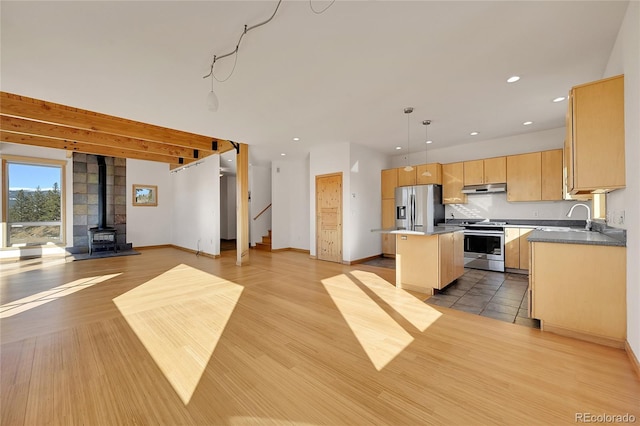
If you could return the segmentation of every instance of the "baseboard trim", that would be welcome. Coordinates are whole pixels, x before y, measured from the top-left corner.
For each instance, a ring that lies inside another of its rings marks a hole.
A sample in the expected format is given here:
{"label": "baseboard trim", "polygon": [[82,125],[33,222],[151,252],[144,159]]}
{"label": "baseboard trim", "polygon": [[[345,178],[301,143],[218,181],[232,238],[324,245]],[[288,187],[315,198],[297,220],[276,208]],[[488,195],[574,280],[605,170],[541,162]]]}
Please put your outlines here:
{"label": "baseboard trim", "polygon": [[200,251],[201,252],[199,252],[195,250],[171,244],[169,247],[174,248],[178,250],[184,251],[189,253],[214,259],[220,258],[221,256],[220,255],[216,255]]}
{"label": "baseboard trim", "polygon": [[620,349],[624,349],[626,341],[602,336],[599,336],[554,325],[551,325],[541,320],[541,330],[573,338],[603,345]]}
{"label": "baseboard trim", "polygon": [[375,259],[382,257],[384,257],[380,254],[376,255],[363,258],[352,261],[345,261],[342,263],[349,265],[359,264],[362,263]]}
{"label": "baseboard trim", "polygon": [[640,380],[640,363],[639,361],[628,342],[629,341],[625,341],[625,346],[624,348],[629,358],[637,376]]}
{"label": "baseboard trim", "polygon": [[301,249],[297,248],[288,247],[286,248],[272,249],[271,252],[274,253],[280,252],[291,251],[306,254],[310,254],[310,250]]}
{"label": "baseboard trim", "polygon": [[169,248],[173,248],[175,247],[170,244],[164,244],[160,245],[155,245],[145,246],[133,247],[134,250],[147,250],[152,249]]}

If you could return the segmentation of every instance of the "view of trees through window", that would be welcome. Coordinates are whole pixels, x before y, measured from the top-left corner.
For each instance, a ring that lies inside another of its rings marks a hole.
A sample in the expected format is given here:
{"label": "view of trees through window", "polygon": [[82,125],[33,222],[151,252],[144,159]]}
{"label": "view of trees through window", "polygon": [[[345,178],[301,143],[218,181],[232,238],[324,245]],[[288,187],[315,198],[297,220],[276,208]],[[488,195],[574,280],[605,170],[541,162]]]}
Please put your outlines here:
{"label": "view of trees through window", "polygon": [[59,166],[7,163],[7,171],[9,187],[8,194],[8,246],[14,246],[35,245],[62,242],[62,216],[61,201],[62,197],[60,185],[62,172],[62,168]]}

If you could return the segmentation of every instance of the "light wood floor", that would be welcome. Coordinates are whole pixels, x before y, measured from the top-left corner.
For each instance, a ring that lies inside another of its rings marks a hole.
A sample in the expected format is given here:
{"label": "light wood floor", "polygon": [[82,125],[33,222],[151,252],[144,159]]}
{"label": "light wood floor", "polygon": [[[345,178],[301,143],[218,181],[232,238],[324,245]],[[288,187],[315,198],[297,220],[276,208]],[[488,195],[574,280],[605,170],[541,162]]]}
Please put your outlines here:
{"label": "light wood floor", "polygon": [[418,297],[393,287],[394,271],[366,266],[348,266],[312,260],[302,253],[251,251],[251,266],[235,267],[235,252],[224,252],[220,260],[202,257],[169,248],[143,250],[138,256],[72,262],[28,261],[0,265],[1,389],[1,425],[100,425],[283,424],[381,424],[404,425],[433,424],[575,424],[576,413],[631,414],[640,419],[640,384],[624,351],[575,340],[508,323],[426,304]]}

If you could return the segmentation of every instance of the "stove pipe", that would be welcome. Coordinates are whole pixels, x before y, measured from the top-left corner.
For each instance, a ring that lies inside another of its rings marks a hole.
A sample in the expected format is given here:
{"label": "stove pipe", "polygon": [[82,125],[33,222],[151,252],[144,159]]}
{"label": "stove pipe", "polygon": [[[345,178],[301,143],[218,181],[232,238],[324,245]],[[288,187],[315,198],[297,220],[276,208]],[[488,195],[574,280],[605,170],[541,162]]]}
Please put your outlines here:
{"label": "stove pipe", "polygon": [[104,156],[97,156],[98,168],[98,229],[102,230],[107,228],[107,168]]}

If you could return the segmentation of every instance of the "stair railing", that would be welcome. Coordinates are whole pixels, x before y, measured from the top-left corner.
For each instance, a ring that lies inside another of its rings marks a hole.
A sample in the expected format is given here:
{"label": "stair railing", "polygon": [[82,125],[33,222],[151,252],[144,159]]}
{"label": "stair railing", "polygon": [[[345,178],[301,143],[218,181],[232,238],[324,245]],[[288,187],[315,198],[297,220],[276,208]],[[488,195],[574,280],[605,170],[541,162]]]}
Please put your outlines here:
{"label": "stair railing", "polygon": [[272,203],[271,203],[263,209],[257,216],[253,218],[254,222],[256,220],[272,206]]}

